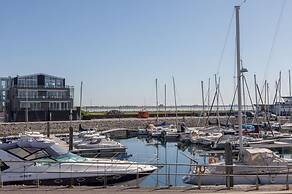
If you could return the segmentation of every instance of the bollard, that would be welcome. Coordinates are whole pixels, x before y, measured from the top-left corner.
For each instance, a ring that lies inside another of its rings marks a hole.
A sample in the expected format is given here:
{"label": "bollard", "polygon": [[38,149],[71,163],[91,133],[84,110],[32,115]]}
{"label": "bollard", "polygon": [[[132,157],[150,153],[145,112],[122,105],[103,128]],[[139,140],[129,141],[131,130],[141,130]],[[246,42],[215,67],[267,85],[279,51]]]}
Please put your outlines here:
{"label": "bollard", "polygon": [[232,168],[233,163],[232,152],[232,146],[230,142],[226,142],[228,143],[225,143],[225,165],[227,165],[229,166],[226,166],[225,170],[226,174],[226,185],[229,190],[234,185],[233,182],[233,166]]}
{"label": "bollard", "polygon": [[73,149],[73,129],[70,125],[69,130],[69,151],[72,151]]}

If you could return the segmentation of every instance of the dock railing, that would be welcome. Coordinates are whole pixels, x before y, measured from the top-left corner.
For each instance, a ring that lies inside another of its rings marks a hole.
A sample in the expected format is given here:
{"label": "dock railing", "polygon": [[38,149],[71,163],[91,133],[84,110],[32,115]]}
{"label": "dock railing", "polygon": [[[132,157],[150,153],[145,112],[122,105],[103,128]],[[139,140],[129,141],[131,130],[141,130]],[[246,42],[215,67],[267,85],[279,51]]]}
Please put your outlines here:
{"label": "dock railing", "polygon": [[[230,180],[234,180],[240,177],[246,178],[253,178],[248,185],[253,185],[257,191],[262,184],[275,184],[285,186],[285,189],[289,190],[290,181],[292,184],[292,174],[290,169],[292,165],[277,166],[237,165],[216,165],[214,164],[208,165],[177,163],[158,163],[135,163],[126,161],[118,163],[113,160],[109,161],[105,161],[101,159],[100,161],[56,162],[58,161],[1,161],[0,182],[0,188],[10,185],[34,185],[39,188],[41,185],[64,186],[69,187],[87,185],[87,180],[94,176],[94,182],[88,186],[96,186],[105,187],[115,185],[117,181],[119,185],[132,187],[153,188],[157,189],[162,188],[181,187],[199,189],[206,185],[206,181],[205,177],[220,177],[226,181],[222,184],[219,180],[218,185],[226,185],[227,190],[232,187]],[[239,169],[249,169],[249,173],[238,173],[226,174],[225,170],[215,173],[208,171],[212,168],[226,169],[228,167]],[[184,176],[197,177],[195,184],[186,184],[181,180]],[[156,172],[143,172],[143,165],[150,165],[158,167]],[[90,164],[87,168],[83,168],[83,171],[78,170],[77,165],[81,166],[84,164]],[[128,175],[131,175],[131,181],[123,182]],[[175,184],[177,178],[180,178],[179,184]],[[96,172],[89,168],[96,167]],[[234,186],[236,186],[238,181],[234,181]],[[177,172],[170,169],[179,169]],[[146,178],[146,180],[141,179]]]}

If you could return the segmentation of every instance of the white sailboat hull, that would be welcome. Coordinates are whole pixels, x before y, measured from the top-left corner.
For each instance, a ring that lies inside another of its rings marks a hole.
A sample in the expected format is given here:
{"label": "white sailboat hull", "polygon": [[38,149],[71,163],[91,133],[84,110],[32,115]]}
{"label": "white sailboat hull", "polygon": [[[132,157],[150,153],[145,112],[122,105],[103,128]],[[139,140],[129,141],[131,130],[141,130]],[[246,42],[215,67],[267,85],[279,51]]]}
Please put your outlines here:
{"label": "white sailboat hull", "polygon": [[[237,175],[233,177],[234,186],[235,185],[248,185],[263,184],[261,185],[268,184],[286,184],[287,182],[287,174],[283,173],[285,174],[271,174],[255,175]],[[194,175],[188,175],[184,177],[183,178],[184,183],[188,184],[199,185],[225,185],[227,177],[220,175],[213,174],[210,174],[206,175],[200,175],[202,176]],[[289,185],[290,184],[292,183],[292,174],[289,174],[288,181]]]}

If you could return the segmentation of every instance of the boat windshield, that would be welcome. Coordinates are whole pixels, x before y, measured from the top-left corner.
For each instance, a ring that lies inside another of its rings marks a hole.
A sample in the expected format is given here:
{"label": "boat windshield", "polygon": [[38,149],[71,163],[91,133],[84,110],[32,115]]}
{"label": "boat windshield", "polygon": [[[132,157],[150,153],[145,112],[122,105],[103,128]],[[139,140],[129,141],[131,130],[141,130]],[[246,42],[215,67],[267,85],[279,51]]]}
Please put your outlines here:
{"label": "boat windshield", "polygon": [[68,153],[55,157],[51,157],[58,162],[81,162],[86,161],[86,159],[78,155],[74,154],[70,152],[66,152]]}
{"label": "boat windshield", "polygon": [[53,144],[51,145],[50,146],[46,148],[46,150],[49,154],[49,155],[53,157],[57,157],[61,155],[67,154],[68,152],[69,151],[56,144]]}
{"label": "boat windshield", "polygon": [[85,158],[82,157],[72,153],[67,150],[56,144],[52,144],[51,146],[46,149],[49,153],[52,159],[53,159],[59,162],[71,162],[85,161]]}

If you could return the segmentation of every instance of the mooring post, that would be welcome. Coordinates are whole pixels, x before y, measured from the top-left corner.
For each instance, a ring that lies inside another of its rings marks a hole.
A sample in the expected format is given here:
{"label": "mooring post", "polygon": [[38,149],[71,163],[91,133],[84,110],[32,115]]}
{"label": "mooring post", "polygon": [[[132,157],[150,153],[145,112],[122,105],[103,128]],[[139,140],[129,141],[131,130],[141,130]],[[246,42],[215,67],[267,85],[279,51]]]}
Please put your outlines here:
{"label": "mooring post", "polygon": [[200,172],[201,166],[197,166],[198,170],[199,168],[198,173],[198,188],[200,191],[201,187],[201,170]]}
{"label": "mooring post", "polygon": [[47,138],[50,138],[50,122],[48,120],[47,125]]}
{"label": "mooring post", "polygon": [[69,151],[72,151],[73,149],[73,129],[71,125],[69,128]]}
{"label": "mooring post", "polygon": [[232,151],[232,146],[230,142],[226,142],[228,143],[225,143],[225,157],[226,173],[226,185],[229,190],[232,186],[233,188],[233,169],[232,164],[233,166]]}

